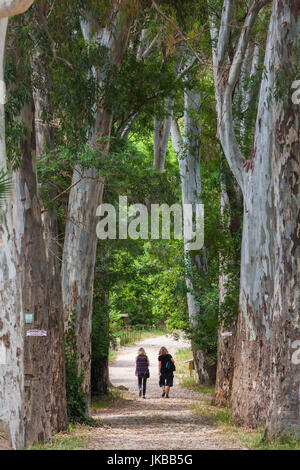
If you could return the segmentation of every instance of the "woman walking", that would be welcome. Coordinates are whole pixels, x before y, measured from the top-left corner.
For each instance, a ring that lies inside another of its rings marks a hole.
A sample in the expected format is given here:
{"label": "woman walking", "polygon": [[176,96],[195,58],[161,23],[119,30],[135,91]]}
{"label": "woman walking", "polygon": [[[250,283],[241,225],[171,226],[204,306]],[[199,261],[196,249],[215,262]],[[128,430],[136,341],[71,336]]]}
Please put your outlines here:
{"label": "woman walking", "polygon": [[159,350],[158,365],[159,381],[159,385],[162,389],[162,397],[169,398],[170,387],[174,386],[173,385],[173,380],[174,376],[173,372],[175,371],[175,362],[171,355],[170,355],[165,347],[161,347],[160,352]]}
{"label": "woman walking", "polygon": [[150,364],[149,359],[145,352],[144,348],[140,347],[138,351],[138,355],[136,359],[136,370],[135,374],[138,378],[139,397],[141,397],[143,392],[143,397],[145,400],[147,377],[148,379],[150,375],[149,372],[149,368]]}

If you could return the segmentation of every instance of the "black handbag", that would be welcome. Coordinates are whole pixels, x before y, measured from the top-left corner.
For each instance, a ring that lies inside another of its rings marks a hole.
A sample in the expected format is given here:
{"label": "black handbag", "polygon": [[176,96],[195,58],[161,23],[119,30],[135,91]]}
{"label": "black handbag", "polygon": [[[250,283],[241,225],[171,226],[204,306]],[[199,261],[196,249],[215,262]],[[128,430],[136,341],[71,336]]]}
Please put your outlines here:
{"label": "black handbag", "polygon": [[150,376],[150,372],[148,371],[149,372],[145,372],[144,376],[145,378],[149,378]]}

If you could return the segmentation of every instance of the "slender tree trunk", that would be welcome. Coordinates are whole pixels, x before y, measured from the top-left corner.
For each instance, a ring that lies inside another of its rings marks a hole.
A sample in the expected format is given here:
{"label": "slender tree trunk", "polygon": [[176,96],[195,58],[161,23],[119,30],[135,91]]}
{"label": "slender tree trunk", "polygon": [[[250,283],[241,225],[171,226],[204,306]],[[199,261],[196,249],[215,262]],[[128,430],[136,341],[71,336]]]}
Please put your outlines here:
{"label": "slender tree trunk", "polygon": [[82,170],[77,166],[73,176],[73,184],[77,183],[72,189],[70,193],[63,254],[62,277],[62,286],[66,328],[73,310],[76,315],[76,334],[77,338],[78,370],[79,375],[84,372],[83,390],[89,397],[90,391],[91,344],[91,325],[93,298],[94,271],[95,265],[97,240],[96,233],[96,209],[101,202],[102,192],[102,186],[98,181],[96,170]]}
{"label": "slender tree trunk", "polygon": [[[300,7],[299,2],[292,0],[276,1],[274,7],[274,19],[275,25],[272,46],[275,52],[275,70],[278,74],[278,87],[283,87],[283,93],[275,104],[273,124],[274,128],[274,143],[272,161],[272,167],[274,180],[275,230],[275,268],[274,291],[273,332],[271,343],[271,405],[267,426],[268,434],[273,437],[287,435],[300,438],[300,367],[299,363],[300,329],[300,239],[299,235],[300,219],[300,201],[299,192],[300,170],[300,126],[299,105],[293,104],[291,98],[292,92],[288,84],[294,81],[293,60],[297,61],[299,52],[298,45],[300,30]],[[285,82],[280,81],[280,77],[284,77]]]}
{"label": "slender tree trunk", "polygon": [[[70,191],[63,254],[62,277],[62,289],[66,328],[72,311],[76,314],[77,350],[78,356],[77,365],[79,374],[84,373],[83,390],[87,395],[90,402],[91,382],[91,335],[94,275],[97,243],[96,230],[96,209],[102,201],[103,185],[95,169],[82,169],[78,166],[74,169],[73,180],[74,185]],[[107,47],[110,63],[120,68],[126,49],[130,25],[128,17],[119,24],[119,14],[112,8],[112,18],[110,26],[101,30],[97,35],[96,39],[99,45]],[[91,146],[97,145],[97,141],[103,137],[107,139],[99,150],[99,158],[104,157],[109,151],[109,138],[111,133],[112,115],[105,110],[100,108],[95,117],[95,124],[94,135],[91,141]],[[82,22],[82,29],[85,39],[89,41],[92,29],[90,21]],[[95,72],[101,88],[105,79],[103,73]]]}
{"label": "slender tree trunk", "polygon": [[[193,211],[192,212],[193,220],[196,220],[196,206],[201,203],[201,193],[202,189],[201,185],[200,166],[200,144],[201,130],[200,117],[201,97],[199,93],[185,91],[185,98],[184,129],[184,137],[182,138],[178,123],[172,120],[171,130],[172,142],[178,158],[178,162],[180,170],[182,193],[182,204],[192,204]],[[187,267],[186,281],[189,318],[192,326],[197,328],[198,318],[201,313],[200,308],[195,295],[195,287],[191,271],[195,270],[202,275],[205,275],[207,268],[206,258],[204,249],[201,255],[197,254],[190,250],[188,235],[184,229],[184,248]],[[215,368],[207,364],[205,352],[199,350],[194,343],[192,346],[196,372],[199,383],[208,384],[212,383],[215,378]]]}
{"label": "slender tree trunk", "polygon": [[165,104],[165,112],[166,116],[162,121],[155,116],[154,119],[154,132],[153,136],[154,140],[154,166],[159,172],[163,172],[165,165],[165,161],[170,134],[173,112],[174,98],[168,97]]}
{"label": "slender tree trunk", "polygon": [[[212,403],[217,406],[225,406],[229,404],[231,396],[234,367],[234,349],[236,325],[232,324],[229,330],[224,325],[224,321],[221,321],[218,331],[218,342],[217,365],[217,369],[214,396]],[[229,231],[230,220],[228,220],[228,212],[230,205],[230,203],[226,188],[225,182],[221,181],[220,212],[222,220],[222,224],[226,224],[222,228]],[[221,307],[226,298],[227,292],[228,274],[227,272],[226,259],[220,259],[219,292],[219,302]],[[231,336],[225,334],[231,332]]]}

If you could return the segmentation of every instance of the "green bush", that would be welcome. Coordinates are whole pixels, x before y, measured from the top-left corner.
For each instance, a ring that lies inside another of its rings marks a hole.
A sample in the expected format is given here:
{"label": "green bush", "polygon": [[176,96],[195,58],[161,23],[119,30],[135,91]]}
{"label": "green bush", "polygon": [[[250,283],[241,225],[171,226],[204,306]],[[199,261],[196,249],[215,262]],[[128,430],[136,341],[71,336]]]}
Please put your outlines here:
{"label": "green bush", "polygon": [[88,416],[88,403],[87,396],[82,389],[82,385],[84,378],[84,373],[78,375],[77,368],[77,350],[75,326],[75,312],[73,311],[70,318],[68,331],[66,337],[66,388],[67,410],[68,418],[70,423],[93,424],[93,420]]}

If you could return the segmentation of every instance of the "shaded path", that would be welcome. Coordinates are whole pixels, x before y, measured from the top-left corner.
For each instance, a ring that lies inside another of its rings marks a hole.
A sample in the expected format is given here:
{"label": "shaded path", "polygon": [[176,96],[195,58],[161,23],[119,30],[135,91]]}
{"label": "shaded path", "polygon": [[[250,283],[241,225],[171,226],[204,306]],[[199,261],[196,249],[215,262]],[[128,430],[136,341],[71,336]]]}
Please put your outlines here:
{"label": "shaded path", "polygon": [[[93,417],[103,419],[104,427],[93,429],[89,434],[89,448],[118,450],[125,449],[173,450],[222,449],[236,449],[240,447],[231,443],[212,422],[210,418],[193,414],[189,407],[204,397],[202,395],[180,387],[176,378],[168,400],[161,398],[161,392],[158,386],[158,369],[157,364],[158,350],[163,344],[174,357],[178,349],[188,348],[189,344],[182,340],[176,341],[171,337],[161,337],[149,338],[133,346],[129,346],[122,349],[116,360],[110,367],[110,379],[114,386],[123,386],[129,389],[124,400],[119,400],[114,407],[98,411]],[[134,374],[135,370],[135,359],[137,350],[140,346],[144,347],[150,359],[150,378],[147,384],[147,400],[137,397],[137,380]]]}

